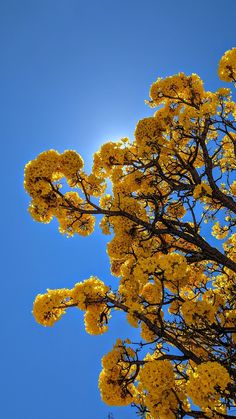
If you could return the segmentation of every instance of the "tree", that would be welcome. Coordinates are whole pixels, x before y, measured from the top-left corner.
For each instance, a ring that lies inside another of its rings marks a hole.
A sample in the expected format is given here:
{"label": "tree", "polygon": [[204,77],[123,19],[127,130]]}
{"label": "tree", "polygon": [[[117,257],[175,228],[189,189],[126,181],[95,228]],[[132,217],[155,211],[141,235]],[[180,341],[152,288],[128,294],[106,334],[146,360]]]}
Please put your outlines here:
{"label": "tree", "polygon": [[[83,171],[83,160],[77,152],[68,150],[60,154],[53,150],[45,151],[25,166],[25,188],[32,198],[29,209],[31,216],[39,222],[49,223],[54,216],[58,219],[60,232],[69,236],[76,234],[84,236],[92,234],[96,216],[103,215],[100,225],[104,234],[113,234],[107,247],[112,274],[120,278],[119,288],[113,291],[100,279],[91,277],[69,289],[49,290],[35,299],[33,311],[36,321],[45,326],[52,326],[71,306],[85,311],[85,327],[88,333],[96,335],[106,332],[111,314],[114,309],[125,312],[130,325],[141,330],[140,344],[118,339],[110,352],[103,357],[99,383],[102,399],[109,405],[134,405],[142,417],[166,419],[189,417],[210,418],[230,418],[236,402],[236,261],[235,250],[236,234],[232,232],[236,224],[236,182],[233,177],[236,166],[236,107],[229,88],[221,88],[215,92],[205,92],[202,81],[195,73],[189,76],[181,73],[164,79],[159,78],[151,87],[149,106],[155,110],[154,115],[138,121],[133,142],[127,138],[104,144],[94,156],[92,172],[88,174]],[[236,48],[226,52],[219,62],[219,76],[223,81],[236,82]],[[60,181],[66,179],[70,191],[64,192]],[[112,193],[107,193],[106,179],[112,183]]]}

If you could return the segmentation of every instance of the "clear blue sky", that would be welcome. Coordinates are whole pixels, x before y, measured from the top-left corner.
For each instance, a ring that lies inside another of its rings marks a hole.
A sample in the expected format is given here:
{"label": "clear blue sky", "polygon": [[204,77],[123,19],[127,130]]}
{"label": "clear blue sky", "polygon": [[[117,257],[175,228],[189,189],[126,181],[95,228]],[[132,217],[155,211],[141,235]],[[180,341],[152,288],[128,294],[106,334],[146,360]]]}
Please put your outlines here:
{"label": "clear blue sky", "polygon": [[36,324],[31,314],[32,305],[35,295],[49,288],[67,287],[94,274],[116,286],[115,279],[111,278],[105,248],[105,239],[99,232],[85,239],[78,237],[67,239],[58,233],[56,223],[45,225],[34,222],[27,212],[28,199],[23,189],[23,166],[42,151],[53,148],[61,152],[65,149],[76,149],[82,154],[89,169],[94,151],[105,141],[132,135],[137,120],[152,113],[144,104],[151,84],[158,76],[166,76],[180,71],[198,73],[205,81],[206,89],[214,89],[222,85],[217,77],[216,66],[221,55],[236,44],[235,18],[236,14],[236,0],[224,2],[217,0],[145,0],[95,0],[91,1],[69,0],[1,0],[0,5],[0,26],[1,60],[0,72],[1,114],[0,134],[1,142],[1,200],[2,238],[1,253],[2,258],[1,343],[1,419],[106,419],[110,411],[116,419],[130,419],[136,416],[127,408],[110,408],[101,402],[97,386],[101,356],[109,350],[117,337],[126,337],[131,333],[121,316],[115,316],[111,324],[110,332],[102,337],[91,337],[84,333],[82,313],[72,310],[53,328],[44,328]]}

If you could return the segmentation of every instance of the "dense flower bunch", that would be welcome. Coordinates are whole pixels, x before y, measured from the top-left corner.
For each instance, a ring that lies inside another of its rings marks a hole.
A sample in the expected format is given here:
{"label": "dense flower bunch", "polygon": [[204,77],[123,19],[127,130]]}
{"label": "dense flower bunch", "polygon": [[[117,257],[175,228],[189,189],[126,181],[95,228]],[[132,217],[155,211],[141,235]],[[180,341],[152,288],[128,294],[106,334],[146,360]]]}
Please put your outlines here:
{"label": "dense flower bunch", "polygon": [[47,290],[47,293],[42,295],[40,293],[36,298],[34,303],[33,312],[34,316],[37,322],[45,326],[53,326],[56,321],[60,320],[61,316],[66,313],[66,309],[70,307],[75,307],[85,311],[84,319],[86,331],[91,334],[95,335],[104,333],[107,329],[108,318],[110,318],[109,311],[105,302],[105,298],[108,293],[109,289],[103,282],[95,277],[91,277],[83,282],[75,284],[74,288],[72,289]]}
{"label": "dense flower bunch", "polygon": [[[104,144],[95,155],[91,173],[85,173],[81,156],[73,150],[60,154],[53,150],[42,153],[25,167],[25,187],[32,199],[29,208],[30,213],[36,221],[47,223],[54,217],[58,218],[60,232],[69,236],[76,234],[85,235],[92,233],[96,215],[103,215],[100,224],[103,233],[112,236],[107,248],[111,266],[111,274],[119,278],[119,288],[114,292],[98,278],[92,277],[75,285],[73,289],[48,290],[46,294],[36,296],[33,313],[37,321],[44,326],[52,326],[71,306],[85,311],[85,327],[88,333],[96,335],[107,331],[112,310],[124,311],[130,326],[140,329],[140,343],[118,340],[111,351],[103,357],[99,385],[103,401],[110,405],[134,405],[141,416],[147,419],[167,419],[187,417],[212,418],[231,418],[236,404],[236,257],[235,246],[236,182],[234,178],[236,166],[236,106],[229,88],[221,88],[214,92],[206,91],[200,76],[181,73],[166,78],[159,78],[151,87],[149,104],[155,114],[138,121],[133,142],[126,138]],[[236,47],[224,54],[219,64],[219,77],[226,82],[236,82]],[[112,184],[112,192],[107,194],[106,181]]]}
{"label": "dense flower bunch", "polygon": [[233,48],[225,53],[221,60],[219,64],[219,77],[223,80],[227,82],[234,81],[235,83],[236,79],[236,68],[235,64],[236,60],[236,48]]}
{"label": "dense flower bunch", "polygon": [[191,374],[188,382],[186,387],[188,396],[189,395],[194,403],[203,407],[211,410],[213,408],[217,411],[219,408],[222,413],[227,413],[224,405],[220,399],[220,391],[224,391],[227,387],[231,380],[229,374],[226,369],[217,362],[212,362],[208,361],[210,362],[203,363],[195,368]]}
{"label": "dense flower bunch", "polygon": [[[91,209],[89,205],[85,203],[78,193],[73,191],[62,194],[59,192],[62,185],[58,182],[64,177],[68,183],[68,185],[72,187],[78,183],[83,190],[83,183],[78,174],[83,166],[83,161],[79,154],[74,151],[68,150],[61,154],[53,150],[49,150],[40,154],[35,160],[28,163],[25,170],[25,188],[32,198],[29,210],[33,218],[37,221],[47,223],[51,221],[54,216],[59,220],[59,229],[61,233],[71,236],[76,233],[86,236],[93,232],[95,219],[91,214],[89,210]],[[83,214],[78,214],[76,210],[79,207],[83,208]],[[93,185],[93,179],[89,182],[86,176],[82,179]]]}
{"label": "dense flower bunch", "polygon": [[41,294],[37,295],[34,303],[33,312],[35,318],[37,322],[45,326],[53,326],[56,321],[60,320],[61,316],[67,311],[65,311],[67,303],[70,299],[70,289],[50,290],[48,289],[46,294],[41,295]]}

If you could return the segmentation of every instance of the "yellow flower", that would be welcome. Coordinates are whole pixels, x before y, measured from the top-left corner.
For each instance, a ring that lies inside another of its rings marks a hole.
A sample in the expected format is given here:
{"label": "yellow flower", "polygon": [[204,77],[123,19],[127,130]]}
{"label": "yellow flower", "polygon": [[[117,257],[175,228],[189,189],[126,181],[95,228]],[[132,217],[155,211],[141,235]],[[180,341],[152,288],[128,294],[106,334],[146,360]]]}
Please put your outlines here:
{"label": "yellow flower", "polygon": [[228,82],[232,81],[236,81],[236,48],[232,48],[232,49],[225,52],[219,63],[218,72],[219,78],[224,81]]}
{"label": "yellow flower", "polygon": [[219,404],[219,400],[221,396],[219,390],[225,390],[228,385],[231,381],[230,377],[226,369],[221,365],[217,362],[212,362],[208,361],[197,366],[191,374],[186,388],[187,389],[187,393],[191,398],[194,404],[198,405],[202,408],[208,408],[215,409]]}
{"label": "yellow flower", "polygon": [[193,195],[195,199],[198,199],[203,200],[205,196],[210,196],[212,195],[212,191],[211,187],[207,184],[203,182],[203,183],[197,185],[194,190]]}
{"label": "yellow flower", "polygon": [[50,290],[48,289],[46,294],[38,294],[34,302],[33,309],[33,314],[37,322],[45,326],[53,326],[55,322],[59,320],[66,311],[66,307],[71,299],[71,294],[69,289]]}

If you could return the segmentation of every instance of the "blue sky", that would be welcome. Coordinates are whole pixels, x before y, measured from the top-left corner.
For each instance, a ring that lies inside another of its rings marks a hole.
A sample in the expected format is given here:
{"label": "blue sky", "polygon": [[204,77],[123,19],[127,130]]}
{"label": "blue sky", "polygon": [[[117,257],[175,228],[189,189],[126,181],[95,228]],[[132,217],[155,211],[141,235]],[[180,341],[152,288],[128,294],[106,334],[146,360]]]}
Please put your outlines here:
{"label": "blue sky", "polygon": [[67,418],[106,419],[110,411],[116,419],[130,419],[136,415],[128,408],[116,408],[105,406],[101,401],[97,386],[101,356],[109,350],[117,337],[135,336],[135,330],[128,329],[122,316],[114,316],[109,333],[100,337],[87,336],[84,331],[82,313],[76,310],[69,312],[54,328],[44,328],[35,323],[31,313],[34,297],[48,288],[71,287],[77,282],[95,274],[116,287],[116,280],[110,276],[108,259],[105,250],[106,238],[98,232],[88,238],[67,239],[58,233],[56,223],[45,225],[34,222],[27,212],[28,198],[23,189],[23,166],[42,151],[53,148],[61,152],[65,149],[75,149],[82,154],[89,170],[92,160],[92,155],[104,141],[132,135],[138,120],[152,113],[145,103],[151,83],[159,76],[165,76],[181,71],[188,73],[196,72],[203,78],[207,89],[215,89],[222,85],[217,76],[217,64],[222,54],[236,44],[235,16],[236,1],[228,0],[226,4],[216,0],[180,1],[138,0],[95,0],[91,1],[69,0],[1,0],[0,5],[0,27],[1,61],[0,73],[1,109],[0,136],[1,140],[2,198],[1,212],[2,226],[1,243],[2,269],[1,334],[2,342],[0,346],[2,390],[1,414],[4,419],[63,419]]}

